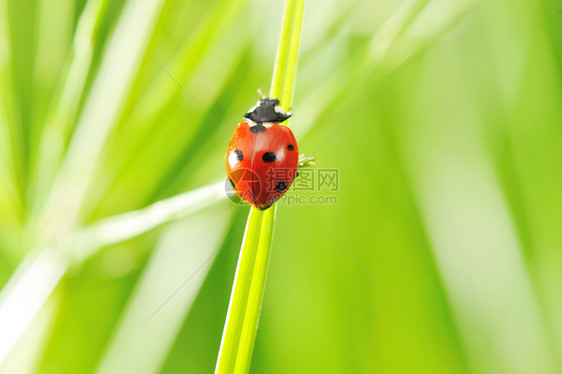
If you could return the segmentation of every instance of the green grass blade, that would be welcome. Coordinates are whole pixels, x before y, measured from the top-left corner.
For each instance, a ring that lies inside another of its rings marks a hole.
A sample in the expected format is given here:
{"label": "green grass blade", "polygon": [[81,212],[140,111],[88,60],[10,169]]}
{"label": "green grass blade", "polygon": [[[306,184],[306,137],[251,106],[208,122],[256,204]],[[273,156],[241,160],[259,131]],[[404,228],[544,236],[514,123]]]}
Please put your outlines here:
{"label": "green grass blade", "polygon": [[298,56],[304,9],[304,0],[297,1],[287,1],[285,7],[281,34],[278,51],[274,68],[270,92],[270,96],[278,98],[282,106],[287,110],[291,106],[294,89]]}
{"label": "green grass blade", "polygon": [[44,208],[38,222],[39,240],[45,241],[57,236],[66,234],[78,220],[86,194],[104,147],[117,121],[137,70],[153,32],[164,2],[160,0],[142,0],[144,1],[127,2],[126,6],[105,52],[105,56],[79,120]]}
{"label": "green grass blade", "polygon": [[[107,348],[95,373],[99,374],[120,372],[144,374],[166,372],[161,367],[171,348],[185,318],[193,303],[217,253],[221,247],[229,228],[228,222],[231,210],[217,207],[186,220],[176,222],[169,227],[156,245],[154,250],[135,287],[118,323],[114,329],[114,335],[108,343]],[[139,355],[139,352],[145,352],[149,348],[149,354]]]}
{"label": "green grass blade", "polygon": [[125,213],[104,219],[67,237],[51,247],[46,247],[30,252],[14,273],[7,284],[0,292],[0,329],[5,332],[0,336],[0,365],[10,353],[47,301],[70,266],[81,263],[92,256],[100,249],[105,246],[119,243],[142,234],[169,221],[182,219],[193,215],[224,198],[224,182],[218,182],[155,203],[142,209]]}
{"label": "green grass blade", "polygon": [[[237,269],[216,368],[215,373],[245,373],[249,371],[262,303],[273,235],[276,211],[276,204],[267,210],[261,211],[252,207],[249,215]],[[294,87],[304,8],[304,0],[288,0],[285,5],[280,42],[273,74],[270,96],[279,98],[281,105],[288,110],[291,105]]]}
{"label": "green grass blade", "polygon": [[119,243],[138,236],[166,223],[179,220],[192,215],[220,201],[225,199],[224,181],[214,183],[164,199],[141,209],[120,214],[106,218],[81,230],[77,235],[79,243],[86,243],[74,251],[73,260],[75,255],[86,259],[102,247]]}
{"label": "green grass blade", "polygon": [[103,0],[94,0],[87,3],[78,21],[76,33],[74,35],[67,68],[63,74],[60,82],[46,116],[44,132],[39,145],[39,154],[36,160],[36,191],[33,203],[33,209],[38,210],[38,206],[44,204],[49,188],[52,184],[64,155],[64,151],[72,130],[86,82],[92,63],[94,44],[94,35],[98,24],[103,14]]}
{"label": "green grass blade", "polygon": [[54,252],[53,248],[47,248],[38,253],[32,252],[26,256],[0,293],[0,328],[2,332],[0,339],[0,367],[4,364],[4,360],[8,357],[24,333],[29,327],[67,270],[70,264]]}
{"label": "green grass blade", "polygon": [[[259,240],[257,245],[253,271],[251,276],[248,280],[250,284],[247,306],[245,312],[235,366],[237,372],[245,373],[249,371],[255,340],[265,285],[270,255],[271,246],[273,235],[276,210],[276,205],[263,213],[252,207],[252,212],[257,213],[261,216]],[[259,217],[254,220],[259,222]],[[250,222],[252,221],[251,215]]]}
{"label": "green grass blade", "polygon": [[239,259],[227,316],[224,330],[216,369],[216,373],[225,373],[234,372],[240,342],[245,319],[245,315],[249,302],[251,284],[257,280],[252,278],[259,245],[260,232],[264,214],[256,209],[251,209],[248,219],[245,233]]}
{"label": "green grass blade", "polygon": [[17,137],[19,125],[19,120],[16,119],[13,93],[13,87],[11,74],[12,68],[12,48],[10,41],[8,18],[8,5],[6,1],[0,0],[0,178],[1,182],[0,187],[0,247],[17,247],[19,229],[23,212],[21,161]]}

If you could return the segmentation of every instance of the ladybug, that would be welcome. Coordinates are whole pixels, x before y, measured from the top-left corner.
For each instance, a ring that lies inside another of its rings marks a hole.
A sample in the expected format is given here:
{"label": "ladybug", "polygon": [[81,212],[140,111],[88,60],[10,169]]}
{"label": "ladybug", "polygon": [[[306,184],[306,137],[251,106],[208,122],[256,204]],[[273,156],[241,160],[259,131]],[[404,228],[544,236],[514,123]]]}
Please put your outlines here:
{"label": "ladybug", "polygon": [[297,173],[299,154],[296,140],[291,130],[281,123],[291,117],[291,113],[285,111],[279,104],[279,100],[274,98],[262,98],[244,116],[244,121],[238,124],[233,134],[226,153],[226,169],[228,178],[236,194],[247,203],[261,210],[265,210],[282,197],[291,185]]}

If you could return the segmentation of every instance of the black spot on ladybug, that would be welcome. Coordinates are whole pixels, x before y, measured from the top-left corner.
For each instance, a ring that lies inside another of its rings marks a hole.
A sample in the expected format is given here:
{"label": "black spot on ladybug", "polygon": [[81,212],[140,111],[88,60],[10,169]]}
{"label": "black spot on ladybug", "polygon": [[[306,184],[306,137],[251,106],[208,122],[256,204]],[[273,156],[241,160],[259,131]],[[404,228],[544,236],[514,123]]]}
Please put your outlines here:
{"label": "black spot on ladybug", "polygon": [[291,151],[294,150],[294,146],[291,144],[290,143],[287,147],[287,149]]}
{"label": "black spot on ladybug", "polygon": [[236,150],[234,151],[237,157],[238,161],[243,161],[243,152],[240,150]]}
{"label": "black spot on ladybug", "polygon": [[275,153],[271,152],[265,152],[262,157],[263,161],[267,163],[271,163],[275,161],[276,160],[276,156]]}
{"label": "black spot on ladybug", "polygon": [[280,192],[286,189],[287,188],[287,184],[284,182],[282,181],[278,183],[277,184],[275,188],[276,191],[279,192]]}
{"label": "black spot on ladybug", "polygon": [[250,127],[250,131],[253,133],[258,133],[262,132],[266,130],[266,127],[261,123],[259,123],[255,125]]}

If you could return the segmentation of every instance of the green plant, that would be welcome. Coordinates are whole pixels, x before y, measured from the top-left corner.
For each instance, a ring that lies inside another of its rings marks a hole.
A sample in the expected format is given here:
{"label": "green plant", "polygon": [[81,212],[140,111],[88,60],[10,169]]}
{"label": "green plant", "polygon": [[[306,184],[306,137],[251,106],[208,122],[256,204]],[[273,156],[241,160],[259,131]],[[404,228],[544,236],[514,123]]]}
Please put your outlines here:
{"label": "green plant", "polygon": [[[277,207],[277,204],[264,211],[252,207],[249,214],[233,286],[231,298],[225,325],[215,373],[247,373],[250,367],[255,338],[257,331],[269,261]],[[280,99],[280,104],[287,110],[291,107],[294,88],[304,9],[304,0],[286,0],[280,39],[269,96]]]}
{"label": "green plant", "polygon": [[[562,120],[560,10],[554,0],[475,1],[471,0],[343,1],[307,0],[292,125],[300,147],[322,159],[320,167],[340,170],[338,190],[289,191],[287,196],[336,196],[337,204],[278,204],[270,265],[250,373],[422,372],[433,373],[561,373],[560,266],[562,193],[560,124]],[[0,0],[0,317],[0,373],[209,373],[215,368],[248,208],[231,205],[223,196],[223,156],[232,128],[256,98],[255,89],[269,84],[283,3],[254,0]],[[414,318],[415,322],[364,273],[369,272]]]}

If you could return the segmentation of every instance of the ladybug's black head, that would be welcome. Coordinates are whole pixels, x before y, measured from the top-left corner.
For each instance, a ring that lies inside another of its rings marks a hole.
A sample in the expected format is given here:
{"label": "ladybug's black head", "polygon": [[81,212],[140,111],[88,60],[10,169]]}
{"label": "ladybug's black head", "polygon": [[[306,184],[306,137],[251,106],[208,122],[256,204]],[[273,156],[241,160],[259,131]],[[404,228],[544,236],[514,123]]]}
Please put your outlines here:
{"label": "ladybug's black head", "polygon": [[285,111],[279,104],[279,100],[275,98],[261,98],[257,103],[257,105],[250,109],[244,116],[244,118],[257,123],[272,122],[279,123],[284,121],[291,117],[291,113]]}

